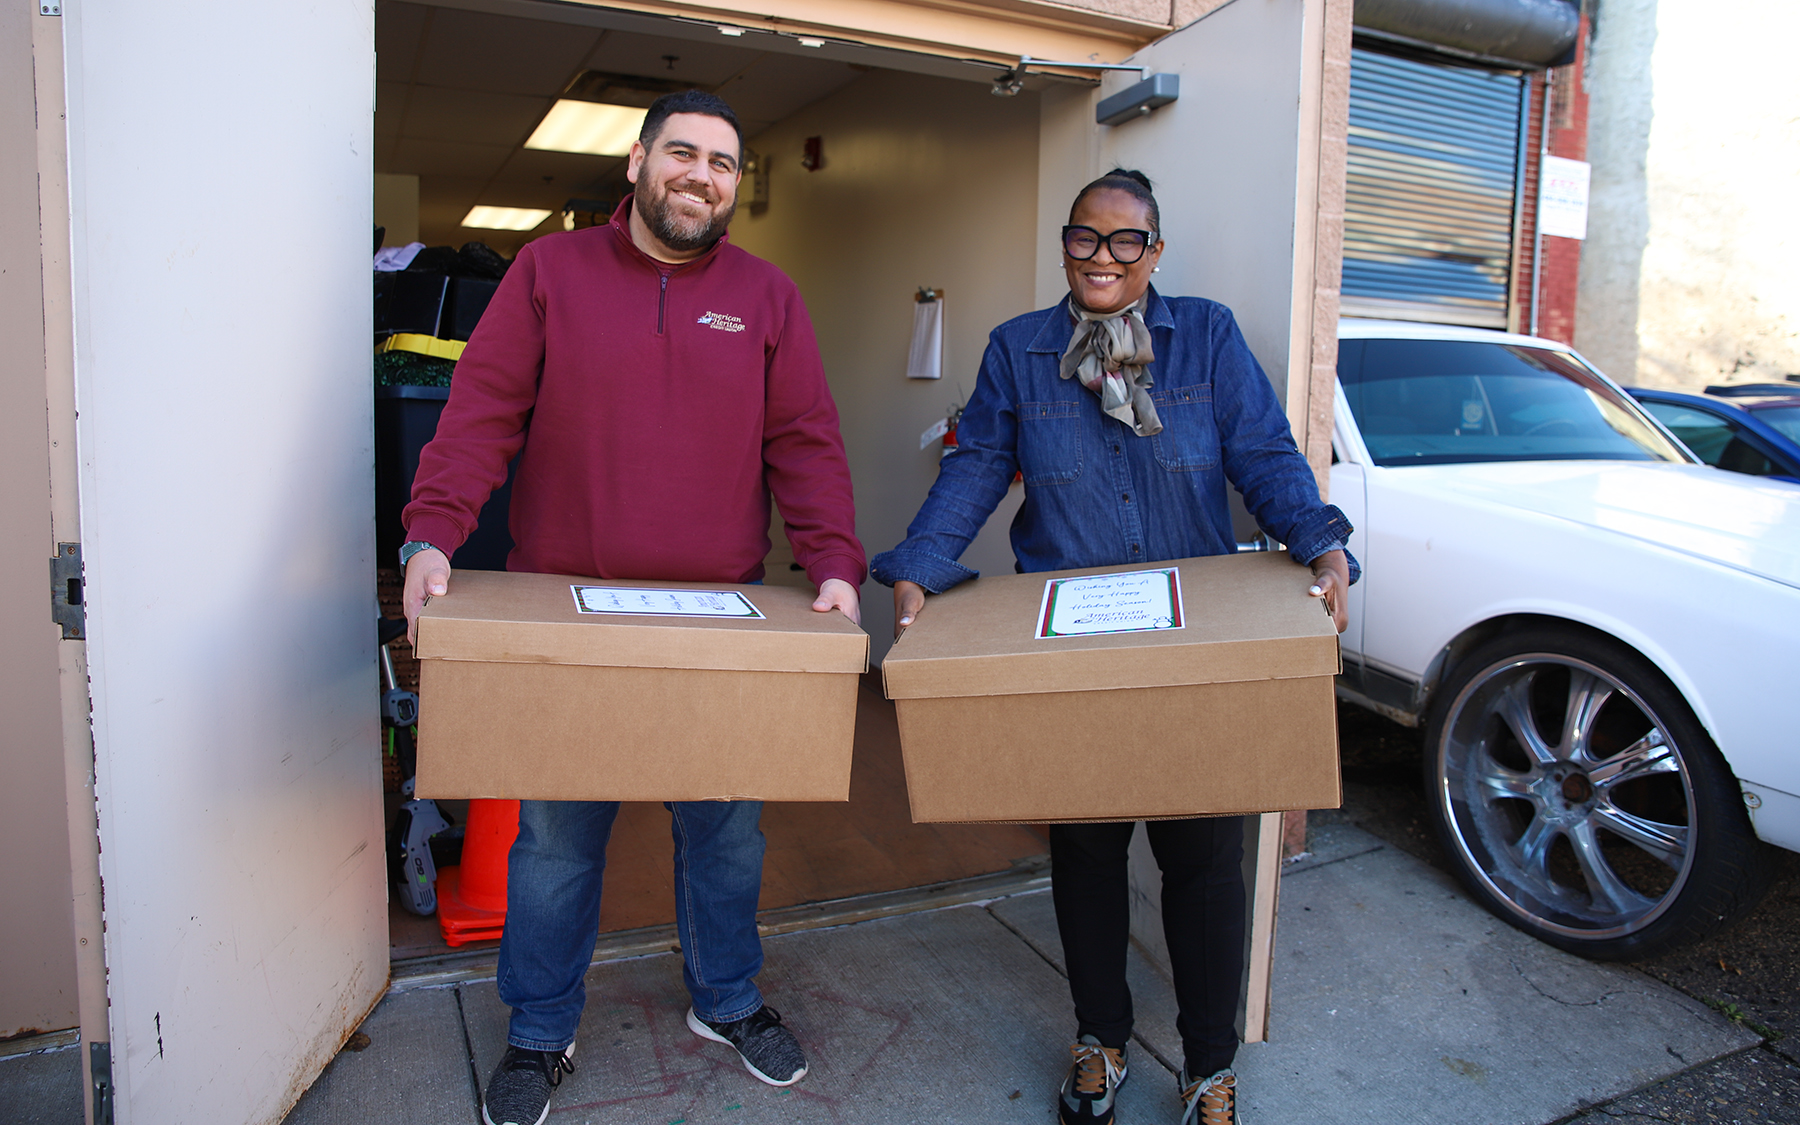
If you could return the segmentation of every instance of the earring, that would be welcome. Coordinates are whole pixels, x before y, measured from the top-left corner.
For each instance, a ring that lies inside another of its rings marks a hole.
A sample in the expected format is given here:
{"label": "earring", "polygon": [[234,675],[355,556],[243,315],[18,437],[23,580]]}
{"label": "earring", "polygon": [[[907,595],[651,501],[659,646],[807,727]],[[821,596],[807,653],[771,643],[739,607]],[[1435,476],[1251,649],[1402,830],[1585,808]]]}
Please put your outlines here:
{"label": "earring", "polygon": [[1154,273],[1161,271],[1159,266],[1153,266],[1151,272]]}

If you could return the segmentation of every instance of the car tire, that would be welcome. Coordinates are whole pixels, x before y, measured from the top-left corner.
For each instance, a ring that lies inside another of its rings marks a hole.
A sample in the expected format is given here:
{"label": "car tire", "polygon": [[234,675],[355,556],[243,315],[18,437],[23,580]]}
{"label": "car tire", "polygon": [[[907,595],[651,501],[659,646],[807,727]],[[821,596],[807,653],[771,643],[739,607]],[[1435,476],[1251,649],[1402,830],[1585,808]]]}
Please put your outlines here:
{"label": "car tire", "polygon": [[1533,627],[1508,631],[1475,648],[1453,667],[1429,712],[1425,768],[1429,810],[1443,847],[1463,883],[1484,906],[1509,923],[1552,945],[1594,960],[1642,958],[1696,939],[1752,907],[1767,888],[1771,871],[1767,847],[1754,837],[1735,777],[1681,695],[1657,668],[1635,651],[1609,638],[1572,627]]}

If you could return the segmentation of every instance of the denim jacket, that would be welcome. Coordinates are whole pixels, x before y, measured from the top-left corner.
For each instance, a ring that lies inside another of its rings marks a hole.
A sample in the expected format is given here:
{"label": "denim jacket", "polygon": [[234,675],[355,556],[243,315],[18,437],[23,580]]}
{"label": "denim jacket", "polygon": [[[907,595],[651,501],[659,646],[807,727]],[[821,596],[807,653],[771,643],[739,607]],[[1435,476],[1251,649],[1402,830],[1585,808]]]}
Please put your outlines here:
{"label": "denim jacket", "polygon": [[[1101,411],[1098,397],[1074,379],[1061,379],[1058,364],[1075,326],[1067,302],[1013,319],[992,331],[974,391],[957,425],[957,447],[942,460],[939,475],[901,545],[874,558],[870,573],[886,585],[907,579],[936,594],[978,574],[956,561],[1006,494],[1016,472],[1024,474],[1025,497],[1010,534],[1020,572],[1128,565],[1236,552],[1226,486],[1238,487],[1258,524],[1302,563],[1346,544],[1353,528],[1340,510],[1321,501],[1312,471],[1296,445],[1279,401],[1226,306],[1192,297],[1163,298],[1152,287],[1145,317],[1157,358],[1149,365],[1162,432],[1146,438]],[[1349,559],[1351,580],[1359,576],[1358,563]]]}

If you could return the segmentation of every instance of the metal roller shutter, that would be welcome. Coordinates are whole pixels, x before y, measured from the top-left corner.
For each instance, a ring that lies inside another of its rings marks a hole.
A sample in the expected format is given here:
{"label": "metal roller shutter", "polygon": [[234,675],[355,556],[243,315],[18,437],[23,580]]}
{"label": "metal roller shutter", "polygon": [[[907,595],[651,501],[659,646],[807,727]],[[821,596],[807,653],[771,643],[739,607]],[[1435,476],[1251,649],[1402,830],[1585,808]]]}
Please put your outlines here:
{"label": "metal roller shutter", "polygon": [[1360,49],[1353,51],[1342,288],[1344,313],[1504,328],[1507,322],[1524,79],[1518,74],[1426,63]]}

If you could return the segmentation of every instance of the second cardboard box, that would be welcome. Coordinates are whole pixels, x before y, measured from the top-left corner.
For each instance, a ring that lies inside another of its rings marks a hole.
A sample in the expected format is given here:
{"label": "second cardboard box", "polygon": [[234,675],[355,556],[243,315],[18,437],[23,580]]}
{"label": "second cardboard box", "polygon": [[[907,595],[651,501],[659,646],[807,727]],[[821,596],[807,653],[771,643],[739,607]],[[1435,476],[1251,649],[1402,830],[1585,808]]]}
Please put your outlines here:
{"label": "second cardboard box", "polygon": [[[1312,576],[1283,552],[1184,560],[1141,568],[1102,568],[980,578],[934,598],[884,659],[887,695],[895,702],[914,822],[975,821],[1057,822],[1110,821],[1333,808],[1340,803],[1333,678],[1339,669],[1337,634],[1320,601],[1306,593]],[[1176,618],[1139,631],[1062,635],[1047,627],[1059,611],[1045,590],[1053,579],[1174,569],[1180,593]]]}

